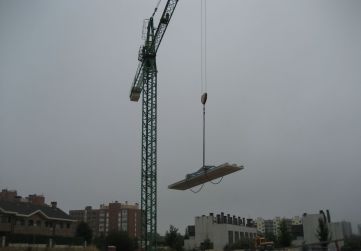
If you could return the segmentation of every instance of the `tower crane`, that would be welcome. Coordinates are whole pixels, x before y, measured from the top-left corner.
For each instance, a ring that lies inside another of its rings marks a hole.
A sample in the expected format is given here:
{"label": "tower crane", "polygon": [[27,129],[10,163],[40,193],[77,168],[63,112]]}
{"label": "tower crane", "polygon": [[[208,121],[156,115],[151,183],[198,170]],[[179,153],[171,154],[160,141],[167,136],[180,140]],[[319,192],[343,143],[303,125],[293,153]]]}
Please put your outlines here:
{"label": "tower crane", "polygon": [[141,158],[141,228],[142,235],[141,238],[141,248],[147,251],[156,251],[157,221],[157,76],[156,55],[167,28],[179,0],[168,0],[166,4],[157,27],[154,26],[153,19],[158,7],[160,0],[146,26],[145,41],[140,48],[138,56],[139,63],[136,72],[131,88],[130,95],[130,100],[137,102],[142,94],[142,135]]}

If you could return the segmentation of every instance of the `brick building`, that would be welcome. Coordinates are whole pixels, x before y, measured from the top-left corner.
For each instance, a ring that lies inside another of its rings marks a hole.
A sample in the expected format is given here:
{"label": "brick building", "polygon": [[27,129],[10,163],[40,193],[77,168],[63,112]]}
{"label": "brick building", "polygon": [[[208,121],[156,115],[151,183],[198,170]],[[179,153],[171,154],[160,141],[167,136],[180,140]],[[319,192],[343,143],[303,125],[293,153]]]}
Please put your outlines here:
{"label": "brick building", "polygon": [[125,231],[132,237],[140,237],[141,232],[141,226],[140,221],[141,211],[137,203],[133,204],[128,204],[128,202],[122,203],[117,201],[104,205],[100,205],[99,209],[94,209],[88,205],[84,210],[70,210],[69,215],[74,219],[79,221],[83,221],[87,223],[93,231],[93,234],[95,237],[100,236],[104,236],[108,235],[108,233],[116,231]]}
{"label": "brick building", "polygon": [[57,207],[57,203],[52,201],[51,206],[45,204],[44,196],[40,195],[40,196],[33,194],[26,198],[19,197],[16,191],[1,190],[0,195],[0,235],[13,234],[35,235],[48,236],[74,237],[75,233],[76,223],[70,216]]}

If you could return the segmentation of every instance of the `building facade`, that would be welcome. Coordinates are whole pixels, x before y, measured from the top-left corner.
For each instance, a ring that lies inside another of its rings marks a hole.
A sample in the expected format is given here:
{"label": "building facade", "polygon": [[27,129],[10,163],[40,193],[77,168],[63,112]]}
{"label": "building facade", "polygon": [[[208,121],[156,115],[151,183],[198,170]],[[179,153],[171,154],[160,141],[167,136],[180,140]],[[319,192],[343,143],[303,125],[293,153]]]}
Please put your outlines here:
{"label": "building facade", "polygon": [[141,211],[137,203],[133,204],[128,204],[128,202],[122,203],[116,201],[108,204],[109,205],[100,205],[99,209],[94,209],[88,205],[84,210],[70,210],[69,215],[74,219],[79,221],[83,221],[87,223],[93,231],[93,235],[96,237],[101,236],[105,236],[112,232],[117,231],[124,231],[128,233],[132,237],[140,237],[141,231],[141,221],[140,223]]}
{"label": "building facade", "polygon": [[194,235],[189,234],[189,239],[185,240],[185,249],[188,250],[199,249],[206,240],[209,240],[213,245],[213,249],[219,251],[223,250],[226,245],[230,246],[242,240],[254,240],[257,235],[257,229],[256,225],[252,220],[229,215],[225,215],[223,213],[215,215],[211,214],[208,216],[199,216],[195,218],[195,223],[194,228],[190,225],[187,229],[194,229]]}
{"label": "building facade", "polygon": [[319,228],[319,219],[326,223],[329,230],[329,239],[330,241],[329,248],[334,248],[336,244],[341,248],[344,244],[344,240],[352,235],[352,228],[351,223],[346,221],[338,222],[331,222],[330,212],[327,209],[325,214],[323,210],[320,210],[318,214],[304,214],[303,217],[304,244],[309,245],[320,243],[317,236],[317,232]]}
{"label": "building facade", "polygon": [[280,231],[280,225],[283,220],[286,222],[287,228],[288,230],[291,234],[294,239],[296,239],[303,236],[302,223],[302,218],[298,216],[296,216],[291,219],[286,218],[276,217],[274,219],[270,219],[266,220],[260,217],[256,219],[257,230],[259,234],[266,236],[272,236],[276,237],[279,235]]}
{"label": "building facade", "polygon": [[75,237],[76,221],[56,206],[58,204],[54,201],[51,206],[44,204],[39,205],[29,202],[0,200],[0,236],[10,234],[34,235],[54,237]]}

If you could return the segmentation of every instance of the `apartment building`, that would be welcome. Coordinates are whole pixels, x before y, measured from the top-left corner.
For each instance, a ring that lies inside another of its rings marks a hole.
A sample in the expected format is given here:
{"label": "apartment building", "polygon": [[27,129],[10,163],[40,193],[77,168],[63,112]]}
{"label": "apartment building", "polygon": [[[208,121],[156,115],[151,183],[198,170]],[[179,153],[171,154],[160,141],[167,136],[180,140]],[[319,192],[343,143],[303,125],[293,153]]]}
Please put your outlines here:
{"label": "apartment building", "polygon": [[296,216],[290,219],[286,218],[276,217],[273,219],[267,219],[267,220],[260,217],[259,216],[256,220],[257,231],[261,234],[267,236],[268,236],[272,235],[276,237],[279,235],[280,231],[280,225],[283,220],[287,223],[286,224],[288,230],[291,234],[293,238],[303,237],[302,218],[298,216]]}
{"label": "apartment building", "polygon": [[119,231],[125,231],[132,237],[140,237],[141,232],[141,221],[140,223],[141,211],[137,203],[133,204],[128,204],[128,202],[122,203],[115,201],[107,205],[103,204],[97,209],[93,209],[92,207],[88,206],[81,210],[70,210],[69,215],[74,219],[79,221],[83,221],[87,223],[93,231],[93,234],[95,237],[100,236],[107,236],[110,232]]}

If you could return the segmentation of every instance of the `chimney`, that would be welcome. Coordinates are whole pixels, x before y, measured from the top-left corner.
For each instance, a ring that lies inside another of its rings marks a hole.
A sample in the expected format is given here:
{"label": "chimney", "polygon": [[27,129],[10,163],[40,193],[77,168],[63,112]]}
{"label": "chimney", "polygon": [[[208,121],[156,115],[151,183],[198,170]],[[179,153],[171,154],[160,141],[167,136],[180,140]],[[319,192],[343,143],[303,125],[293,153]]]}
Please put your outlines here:
{"label": "chimney", "polygon": [[329,210],[328,209],[326,210],[327,218],[328,223],[331,223],[331,219]]}
{"label": "chimney", "polygon": [[51,204],[51,208],[56,209],[57,207],[57,202],[56,201],[52,201]]}
{"label": "chimney", "polygon": [[321,210],[318,212],[322,215],[324,222],[327,222],[327,219],[325,214],[323,210]]}
{"label": "chimney", "polygon": [[220,224],[221,222],[220,215],[218,214],[216,215],[217,219],[217,223]]}

